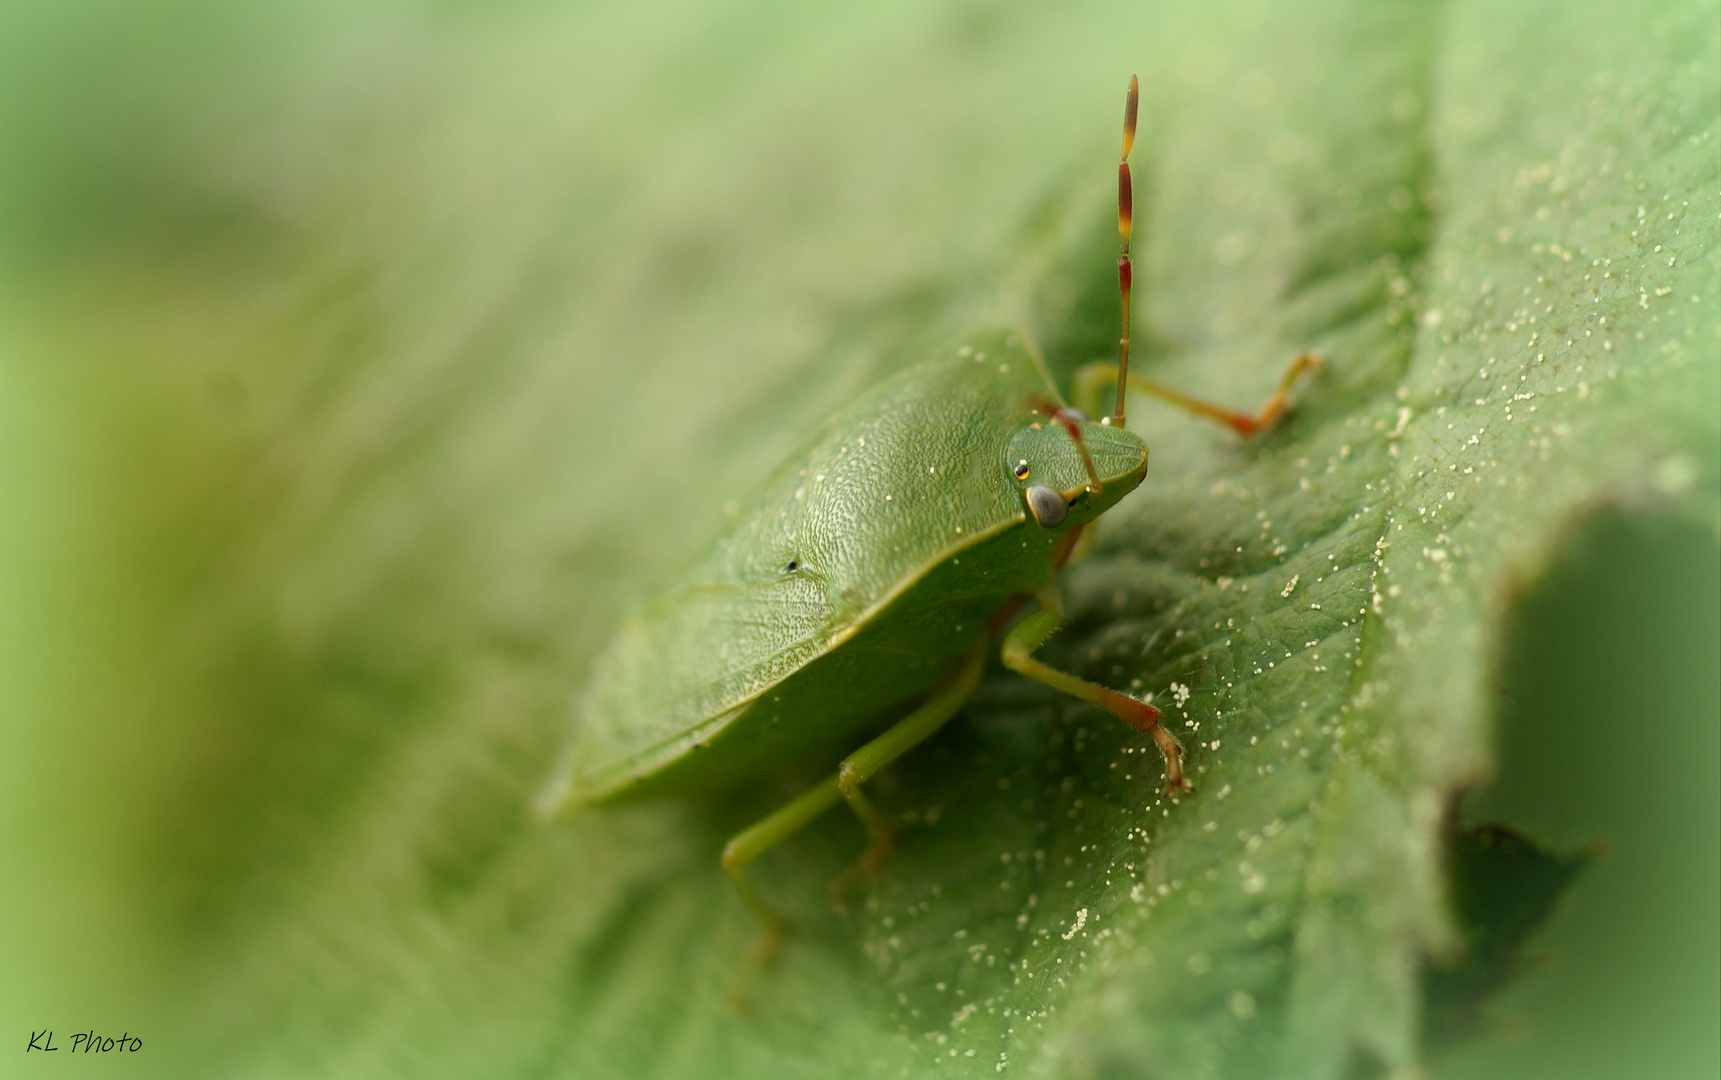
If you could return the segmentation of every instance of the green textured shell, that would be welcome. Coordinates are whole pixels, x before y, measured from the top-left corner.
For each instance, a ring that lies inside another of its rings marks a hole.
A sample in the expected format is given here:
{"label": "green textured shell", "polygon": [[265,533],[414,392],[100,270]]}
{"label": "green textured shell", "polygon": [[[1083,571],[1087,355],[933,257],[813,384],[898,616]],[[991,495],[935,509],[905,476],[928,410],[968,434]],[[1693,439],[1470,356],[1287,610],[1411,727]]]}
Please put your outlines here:
{"label": "green textured shell", "polygon": [[[1081,492],[1086,476],[1067,434],[1035,424],[1034,402],[1057,396],[1034,359],[1012,335],[1001,334],[906,370],[872,388],[829,420],[812,441],[742,505],[730,528],[664,592],[627,620],[598,667],[576,714],[574,738],[545,804],[610,799],[706,747],[796,675],[835,653],[885,653],[891,675],[881,687],[848,682],[833,657],[818,669],[836,693],[822,693],[767,719],[779,738],[749,760],[757,768],[786,748],[827,740],[937,678],[938,662],[977,638],[987,613],[1016,593],[1038,589],[1054,571],[1049,530],[1026,529],[987,578],[954,579],[924,608],[948,615],[950,633],[924,634],[911,645],[863,633],[902,611],[903,597],[937,568],[1025,523],[1026,515],[1009,454],[1034,454],[1037,482]],[[1102,476],[1124,477],[1124,486],[1107,493],[1106,506],[1135,486],[1145,468],[1146,450],[1131,433],[1089,424],[1088,444]],[[859,636],[876,648],[842,647]]]}

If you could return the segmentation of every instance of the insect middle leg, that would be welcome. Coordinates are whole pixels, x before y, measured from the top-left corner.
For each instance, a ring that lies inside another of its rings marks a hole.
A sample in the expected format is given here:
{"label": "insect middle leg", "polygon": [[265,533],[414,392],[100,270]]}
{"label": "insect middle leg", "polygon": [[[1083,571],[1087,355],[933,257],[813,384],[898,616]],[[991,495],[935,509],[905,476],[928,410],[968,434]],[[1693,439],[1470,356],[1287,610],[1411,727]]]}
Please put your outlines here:
{"label": "insect middle leg", "polygon": [[888,764],[937,731],[973,693],[983,668],[984,647],[972,649],[953,678],[910,714],[844,760],[832,776],[732,838],[722,854],[722,866],[766,932],[759,951],[760,963],[768,962],[788,932],[788,920],[756,893],[744,870],[747,865],[837,803],[846,800],[868,828],[872,842],[857,868],[864,871],[872,868],[888,854],[894,840],[894,824],[865,797],[858,787]]}
{"label": "insect middle leg", "polygon": [[[1276,390],[1256,412],[1251,414],[1199,399],[1157,382],[1132,373],[1125,377],[1129,388],[1164,400],[1195,415],[1224,425],[1246,437],[1271,427],[1282,417],[1289,404],[1290,394],[1299,377],[1322,366],[1322,357],[1318,352],[1306,351],[1297,355],[1287,367]],[[1085,366],[1077,373],[1074,392],[1078,407],[1091,415],[1097,415],[1100,392],[1108,386],[1117,386],[1117,367],[1109,362],[1096,362]]]}
{"label": "insect middle leg", "polygon": [[1190,790],[1191,786],[1184,778],[1182,767],[1183,748],[1176,738],[1159,722],[1161,713],[1153,706],[1050,667],[1032,656],[1063,620],[1064,610],[1058,586],[1055,581],[1036,595],[1041,605],[1006,634],[1001,651],[1002,662],[1011,669],[1110,711],[1153,738],[1165,762],[1167,786],[1171,790]]}

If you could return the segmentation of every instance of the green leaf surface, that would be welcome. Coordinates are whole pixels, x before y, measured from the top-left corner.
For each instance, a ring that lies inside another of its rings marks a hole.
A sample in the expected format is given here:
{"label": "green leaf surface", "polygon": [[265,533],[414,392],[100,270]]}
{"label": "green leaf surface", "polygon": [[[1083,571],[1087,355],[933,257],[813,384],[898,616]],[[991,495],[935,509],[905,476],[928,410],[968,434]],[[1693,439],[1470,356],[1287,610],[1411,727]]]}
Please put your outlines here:
{"label": "green leaf surface", "polygon": [[[3,728],[5,859],[30,868],[6,903],[7,1028],[145,1025],[152,1050],[134,1065],[166,1075],[1397,1077],[1488,1026],[1480,1008],[1567,884],[1571,864],[1532,845],[1496,860],[1455,824],[1461,793],[1492,774],[1496,698],[1517,599],[1598,512],[1679,517],[1712,541],[1721,506],[1721,31],[1715,4],[1237,3],[1206,5],[945,5],[352,6],[244,13],[210,5],[13,10],[0,28],[1,251],[7,622],[15,719]],[[1241,406],[1262,399],[1297,350],[1327,355],[1286,424],[1249,444],[1144,400],[1130,410],[1153,455],[1147,482],[1103,521],[1096,553],[1064,575],[1071,619],[1043,650],[1050,663],[1155,698],[1189,748],[1194,794],[1163,797],[1152,743],[1104,714],[994,667],[958,720],[875,782],[877,801],[906,824],[901,849],[848,915],[833,913],[824,891],[865,842],[858,823],[833,813],[758,864],[759,887],[796,915],[800,932],[739,1015],[729,1003],[756,930],[716,864],[724,839],[816,779],[794,762],[764,789],[593,811],[546,829],[527,818],[582,686],[624,608],[671,574],[737,499],[826,414],[935,344],[1000,325],[1028,328],[1061,378],[1112,349],[1116,328],[1112,179],[1122,87],[1142,75],[1136,230],[1138,356],[1156,379]]]}

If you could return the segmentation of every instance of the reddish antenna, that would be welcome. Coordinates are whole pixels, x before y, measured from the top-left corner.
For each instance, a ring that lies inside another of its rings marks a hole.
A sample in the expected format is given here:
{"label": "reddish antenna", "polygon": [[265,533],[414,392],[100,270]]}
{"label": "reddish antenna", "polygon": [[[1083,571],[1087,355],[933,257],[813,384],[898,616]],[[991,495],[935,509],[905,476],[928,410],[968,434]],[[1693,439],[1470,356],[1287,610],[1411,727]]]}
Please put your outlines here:
{"label": "reddish antenna", "polygon": [[1082,436],[1079,425],[1087,420],[1086,416],[1076,410],[1063,406],[1040,395],[1033,395],[1030,400],[1030,409],[1048,414],[1052,423],[1064,429],[1076,445],[1089,479],[1087,487],[1090,493],[1097,494],[1103,491],[1103,485],[1099,480],[1091,455]]}
{"label": "reddish antenna", "polygon": [[1135,138],[1139,99],[1139,84],[1136,76],[1132,74],[1127,92],[1118,183],[1118,223],[1121,245],[1118,267],[1121,302],[1121,330],[1117,376],[1114,424],[1122,428],[1125,423],[1125,404],[1130,343],[1132,274],[1130,247],[1132,226],[1133,188],[1128,159]]}

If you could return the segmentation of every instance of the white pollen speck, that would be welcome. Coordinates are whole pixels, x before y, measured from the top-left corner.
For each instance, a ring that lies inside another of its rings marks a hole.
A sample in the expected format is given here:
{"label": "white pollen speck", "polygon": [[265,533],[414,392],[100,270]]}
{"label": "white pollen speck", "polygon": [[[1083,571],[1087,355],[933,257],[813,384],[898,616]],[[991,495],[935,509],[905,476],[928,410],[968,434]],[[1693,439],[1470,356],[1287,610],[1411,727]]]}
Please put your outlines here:
{"label": "white pollen speck", "polygon": [[1067,932],[1062,935],[1063,940],[1069,941],[1084,928],[1088,917],[1088,909],[1083,908],[1078,910],[1075,921]]}

